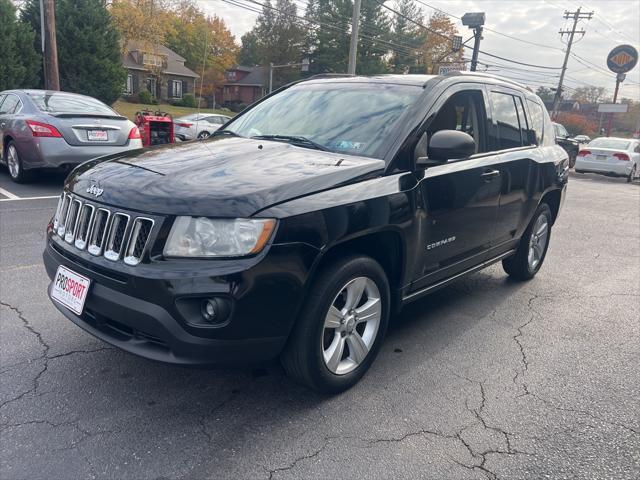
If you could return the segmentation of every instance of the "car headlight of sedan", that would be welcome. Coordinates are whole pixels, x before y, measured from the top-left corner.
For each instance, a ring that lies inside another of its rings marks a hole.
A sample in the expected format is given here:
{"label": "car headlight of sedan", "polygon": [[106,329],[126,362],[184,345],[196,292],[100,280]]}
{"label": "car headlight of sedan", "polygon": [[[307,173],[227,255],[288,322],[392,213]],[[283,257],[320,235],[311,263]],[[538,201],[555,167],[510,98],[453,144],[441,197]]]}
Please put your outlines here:
{"label": "car headlight of sedan", "polygon": [[164,255],[170,257],[234,257],[245,256],[259,253],[264,247],[275,229],[276,219],[213,219],[202,217],[195,217],[181,216],[176,218],[169,235],[164,250]]}

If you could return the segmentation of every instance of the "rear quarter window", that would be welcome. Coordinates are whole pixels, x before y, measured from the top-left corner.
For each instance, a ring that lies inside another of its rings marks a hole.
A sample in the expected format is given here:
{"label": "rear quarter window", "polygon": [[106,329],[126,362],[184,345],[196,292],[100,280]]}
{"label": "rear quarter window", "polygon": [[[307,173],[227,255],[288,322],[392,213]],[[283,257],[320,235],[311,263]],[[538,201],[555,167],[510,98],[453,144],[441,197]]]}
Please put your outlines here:
{"label": "rear quarter window", "polygon": [[527,99],[527,104],[529,109],[530,119],[530,129],[534,132],[537,145],[542,145],[543,141],[544,133],[544,125],[545,121],[544,112],[544,107],[534,101]]}

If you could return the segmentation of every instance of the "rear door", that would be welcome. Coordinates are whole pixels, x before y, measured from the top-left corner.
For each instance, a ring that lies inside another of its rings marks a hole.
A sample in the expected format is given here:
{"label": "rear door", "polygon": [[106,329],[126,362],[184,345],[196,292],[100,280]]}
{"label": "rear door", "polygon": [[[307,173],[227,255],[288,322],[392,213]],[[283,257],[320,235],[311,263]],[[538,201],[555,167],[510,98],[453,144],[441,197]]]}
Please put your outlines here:
{"label": "rear door", "polygon": [[491,120],[489,139],[493,149],[501,158],[499,169],[501,173],[501,192],[497,219],[496,223],[495,242],[498,245],[516,241],[524,225],[528,220],[529,204],[533,189],[528,183],[529,179],[539,162],[543,160],[544,153],[537,147],[538,139],[537,131],[541,131],[545,116],[540,105],[534,102],[529,107],[535,117],[529,118],[525,109],[525,101],[518,91],[504,87],[490,86]]}
{"label": "rear door", "polygon": [[435,117],[425,126],[428,137],[440,130],[459,130],[470,134],[476,141],[477,153],[468,159],[450,160],[445,164],[427,168],[420,183],[425,212],[421,227],[423,255],[420,260],[422,264],[413,287],[418,290],[481,262],[493,239],[501,185],[499,165],[500,157],[488,152],[487,131],[486,89],[480,84],[458,84],[448,89],[434,105]]}

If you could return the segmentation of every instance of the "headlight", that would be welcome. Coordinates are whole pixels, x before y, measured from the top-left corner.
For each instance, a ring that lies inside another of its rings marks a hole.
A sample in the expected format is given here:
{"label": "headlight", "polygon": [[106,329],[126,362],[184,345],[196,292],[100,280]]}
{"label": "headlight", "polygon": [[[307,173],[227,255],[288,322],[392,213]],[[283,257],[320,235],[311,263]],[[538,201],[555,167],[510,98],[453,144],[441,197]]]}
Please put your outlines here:
{"label": "headlight", "polygon": [[164,256],[185,257],[233,257],[249,255],[259,253],[264,247],[274,231],[276,223],[275,219],[211,219],[203,217],[190,217],[182,216],[176,218],[167,240],[164,250]]}

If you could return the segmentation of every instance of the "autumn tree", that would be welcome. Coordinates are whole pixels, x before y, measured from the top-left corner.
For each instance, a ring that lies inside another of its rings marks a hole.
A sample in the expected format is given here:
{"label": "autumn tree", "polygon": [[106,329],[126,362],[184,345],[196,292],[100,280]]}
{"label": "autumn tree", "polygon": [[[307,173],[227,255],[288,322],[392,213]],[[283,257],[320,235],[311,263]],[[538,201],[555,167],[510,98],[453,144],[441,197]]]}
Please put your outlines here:
{"label": "autumn tree", "polygon": [[604,87],[590,86],[576,87],[574,91],[571,98],[574,100],[584,103],[599,103],[605,98],[606,94],[606,90]]}
{"label": "autumn tree", "polygon": [[157,45],[162,44],[170,33],[173,26],[170,4],[167,0],[113,0],[110,6],[110,13],[122,39],[122,52],[126,51],[128,41],[135,41],[141,43],[150,49]]}
{"label": "autumn tree", "polygon": [[415,4],[413,0],[399,0],[394,8],[398,13],[394,14],[392,24],[393,42],[401,45],[391,47],[393,52],[390,62],[391,70],[395,73],[409,73],[415,68],[419,50],[425,41],[425,31],[415,23],[423,24],[424,19],[422,10]]}
{"label": "autumn tree", "polygon": [[462,61],[463,55],[462,49],[457,52],[452,52],[452,37],[459,33],[454,23],[443,13],[437,11],[430,16],[427,26],[428,30],[426,34],[426,39],[423,45],[423,52],[424,65],[426,73],[436,74],[440,65]]}

